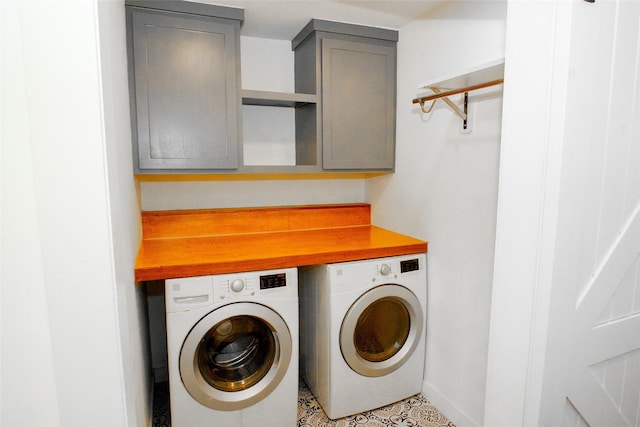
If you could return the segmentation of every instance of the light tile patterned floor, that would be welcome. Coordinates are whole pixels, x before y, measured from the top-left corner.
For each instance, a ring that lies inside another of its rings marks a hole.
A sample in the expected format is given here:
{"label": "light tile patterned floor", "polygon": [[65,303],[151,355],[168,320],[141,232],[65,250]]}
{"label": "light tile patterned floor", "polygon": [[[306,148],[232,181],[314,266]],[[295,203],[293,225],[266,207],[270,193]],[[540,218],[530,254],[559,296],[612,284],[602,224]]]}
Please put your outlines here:
{"label": "light tile patterned floor", "polygon": [[[298,398],[298,427],[456,427],[421,395],[417,395],[396,403],[365,413],[334,420],[328,418],[314,397],[300,379]],[[169,391],[168,382],[155,383],[153,417],[153,427],[170,427]]]}
{"label": "light tile patterned floor", "polygon": [[419,427],[456,427],[420,394],[408,398],[399,402],[371,411],[356,415],[334,420],[328,418],[315,398],[300,379],[299,385],[298,404],[298,427]]}

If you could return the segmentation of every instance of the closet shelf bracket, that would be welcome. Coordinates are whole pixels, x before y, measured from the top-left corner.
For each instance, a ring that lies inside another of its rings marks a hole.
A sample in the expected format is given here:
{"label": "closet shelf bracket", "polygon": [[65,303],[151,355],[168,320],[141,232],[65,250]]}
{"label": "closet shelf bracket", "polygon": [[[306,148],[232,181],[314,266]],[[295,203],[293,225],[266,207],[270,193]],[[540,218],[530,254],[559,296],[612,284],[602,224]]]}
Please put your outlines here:
{"label": "closet shelf bracket", "polygon": [[[433,108],[437,100],[440,99],[457,115],[463,120],[463,129],[467,128],[468,93],[471,91],[493,86],[503,83],[503,78],[459,89],[443,92],[440,88],[434,87],[428,87],[434,94],[432,95],[416,98],[412,100],[412,104],[419,104],[421,109],[425,113],[429,113]],[[449,99],[450,96],[456,95],[464,93],[463,109],[461,110],[454,102]],[[424,104],[432,100],[432,104],[425,110]]]}
{"label": "closet shelf bracket", "polygon": [[[418,85],[419,89],[425,89],[430,90],[433,94],[414,98],[412,104],[419,104],[422,111],[426,114],[431,112],[437,100],[441,99],[453,112],[463,120],[463,130],[468,131],[467,127],[468,115],[468,93],[472,91],[485,88],[503,83],[504,75],[504,58],[498,58],[493,60],[467,69],[460,73],[444,78],[429,81]],[[464,94],[463,104],[461,108],[449,98],[458,94]],[[425,104],[431,102],[428,108],[425,108]]]}

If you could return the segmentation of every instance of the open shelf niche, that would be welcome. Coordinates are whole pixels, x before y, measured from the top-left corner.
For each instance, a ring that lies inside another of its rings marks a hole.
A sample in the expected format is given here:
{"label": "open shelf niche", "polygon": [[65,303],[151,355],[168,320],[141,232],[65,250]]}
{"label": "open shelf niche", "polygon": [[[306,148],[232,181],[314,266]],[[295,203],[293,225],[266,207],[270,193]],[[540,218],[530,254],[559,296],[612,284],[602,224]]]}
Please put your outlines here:
{"label": "open shelf niche", "polygon": [[243,116],[243,142],[241,146],[243,160],[238,171],[242,174],[305,174],[322,172],[317,161],[317,142],[314,129],[313,149],[314,155],[312,159],[306,159],[298,153],[305,147],[301,143],[301,132],[306,131],[298,123],[305,114],[315,117],[318,95],[311,93],[294,93],[294,55],[290,41],[241,36],[242,67],[241,92]]}

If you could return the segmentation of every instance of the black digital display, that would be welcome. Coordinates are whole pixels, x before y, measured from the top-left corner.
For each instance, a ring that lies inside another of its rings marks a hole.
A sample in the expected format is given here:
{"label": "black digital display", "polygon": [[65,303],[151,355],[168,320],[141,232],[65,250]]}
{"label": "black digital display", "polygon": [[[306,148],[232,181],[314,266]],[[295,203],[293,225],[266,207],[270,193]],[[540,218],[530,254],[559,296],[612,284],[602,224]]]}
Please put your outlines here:
{"label": "black digital display", "polygon": [[414,271],[419,270],[419,261],[416,257],[416,259],[407,260],[403,261],[400,262],[401,272],[402,273]]}
{"label": "black digital display", "polygon": [[279,273],[270,275],[260,276],[260,290],[282,287],[286,286],[286,273]]}

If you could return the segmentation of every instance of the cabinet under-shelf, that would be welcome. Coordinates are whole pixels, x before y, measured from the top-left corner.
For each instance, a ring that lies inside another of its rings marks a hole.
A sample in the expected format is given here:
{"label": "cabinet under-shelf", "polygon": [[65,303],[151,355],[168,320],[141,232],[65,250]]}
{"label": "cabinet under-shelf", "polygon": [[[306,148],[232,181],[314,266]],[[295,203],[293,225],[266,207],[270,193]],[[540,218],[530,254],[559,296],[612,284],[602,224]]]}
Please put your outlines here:
{"label": "cabinet under-shelf", "polygon": [[290,93],[252,90],[242,90],[242,101],[243,105],[270,106],[295,108],[310,104],[316,104],[317,102],[318,96],[314,94]]}

